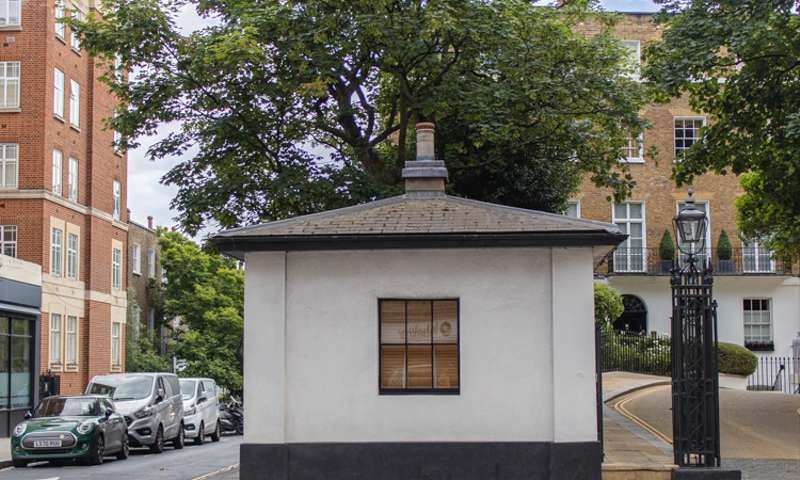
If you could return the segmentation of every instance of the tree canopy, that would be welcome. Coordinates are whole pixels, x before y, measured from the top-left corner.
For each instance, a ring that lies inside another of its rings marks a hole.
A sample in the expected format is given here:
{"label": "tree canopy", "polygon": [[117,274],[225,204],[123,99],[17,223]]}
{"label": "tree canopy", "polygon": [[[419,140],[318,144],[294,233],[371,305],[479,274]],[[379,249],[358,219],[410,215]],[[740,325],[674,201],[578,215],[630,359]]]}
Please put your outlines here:
{"label": "tree canopy", "polygon": [[[448,161],[451,193],[531,208],[560,211],[584,174],[623,197],[632,189],[633,180],[619,161],[629,140],[646,126],[639,112],[645,101],[644,86],[632,79],[626,50],[609,31],[615,16],[599,12],[596,0],[578,0],[557,8],[536,7],[526,0],[303,0],[104,0],[103,18],[91,14],[85,21],[72,21],[90,52],[133,73],[129,76],[108,74],[103,77],[123,103],[109,125],[122,134],[121,148],[135,147],[142,136],[155,133],[157,126],[174,122],[179,128],[147,150],[152,160],[195,152],[167,173],[162,182],[179,187],[173,203],[183,229],[193,234],[210,220],[225,228],[367,201],[402,191],[399,173],[404,162],[414,157],[413,123],[424,120],[437,122],[437,156]],[[213,19],[213,25],[183,36],[174,23],[176,10],[192,3],[202,15]],[[581,31],[588,24],[595,26],[591,35]]]}
{"label": "tree canopy", "polygon": [[689,183],[698,175],[711,171],[721,174],[740,174],[745,194],[737,200],[739,228],[745,235],[763,240],[781,256],[800,256],[800,18],[794,12],[798,5],[797,0],[661,0],[664,9],[657,19],[663,26],[663,40],[647,48],[645,75],[656,83],[666,97],[687,95],[694,109],[709,114],[710,121],[704,132],[704,140],[693,145],[675,167],[676,179],[681,183]]}
{"label": "tree canopy", "polygon": [[242,388],[242,362],[241,353],[243,329],[244,276],[234,260],[202,249],[193,241],[176,232],[161,232],[160,239],[162,268],[166,277],[163,294],[165,318],[176,319],[175,344],[175,355],[187,361],[187,368],[182,374],[193,376],[207,376],[215,379],[218,384],[234,392],[240,392]]}

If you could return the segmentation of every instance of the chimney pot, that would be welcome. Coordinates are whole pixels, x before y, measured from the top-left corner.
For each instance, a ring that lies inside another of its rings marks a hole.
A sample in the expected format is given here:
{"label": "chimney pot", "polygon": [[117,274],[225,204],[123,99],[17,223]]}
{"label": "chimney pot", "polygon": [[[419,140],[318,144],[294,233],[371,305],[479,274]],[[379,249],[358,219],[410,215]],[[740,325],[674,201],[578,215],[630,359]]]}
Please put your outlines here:
{"label": "chimney pot", "polygon": [[152,230],[153,228],[153,216],[148,216],[147,219],[147,224],[148,228]]}
{"label": "chimney pot", "polygon": [[445,192],[445,181],[448,176],[447,170],[443,161],[435,160],[435,124],[428,122],[421,122],[416,124],[416,160],[406,162],[405,167],[402,172],[402,176],[405,180],[406,192]]}

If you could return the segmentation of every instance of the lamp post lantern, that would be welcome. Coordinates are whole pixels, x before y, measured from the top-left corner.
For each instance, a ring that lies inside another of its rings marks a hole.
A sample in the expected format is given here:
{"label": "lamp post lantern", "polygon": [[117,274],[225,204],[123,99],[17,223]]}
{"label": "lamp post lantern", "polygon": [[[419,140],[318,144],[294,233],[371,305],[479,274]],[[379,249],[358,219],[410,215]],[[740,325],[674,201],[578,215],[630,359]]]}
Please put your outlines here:
{"label": "lamp post lantern", "polygon": [[673,439],[675,462],[679,467],[720,467],[719,406],[716,304],[712,297],[712,270],[705,251],[705,243],[708,220],[704,212],[696,207],[690,189],[689,198],[674,219],[675,232],[681,254],[673,267],[671,279],[673,309],[672,320],[672,389]]}

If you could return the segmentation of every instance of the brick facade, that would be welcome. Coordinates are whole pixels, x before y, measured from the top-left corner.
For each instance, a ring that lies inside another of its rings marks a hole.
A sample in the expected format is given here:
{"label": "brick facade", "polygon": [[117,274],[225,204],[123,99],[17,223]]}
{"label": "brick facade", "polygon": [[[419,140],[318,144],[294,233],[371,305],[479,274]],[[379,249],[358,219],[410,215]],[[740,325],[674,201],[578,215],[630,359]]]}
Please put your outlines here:
{"label": "brick facade", "polygon": [[[677,211],[677,202],[687,199],[687,187],[677,188],[671,176],[674,157],[674,118],[679,117],[705,117],[691,109],[686,99],[676,99],[667,104],[649,105],[643,110],[643,116],[651,123],[651,127],[645,131],[643,137],[645,158],[643,163],[629,163],[630,171],[636,182],[632,195],[627,201],[644,203],[646,233],[645,240],[646,248],[657,249],[664,230],[669,230],[674,239],[671,222]],[[735,249],[741,246],[735,223],[735,198],[742,193],[738,178],[733,175],[724,176],[708,174],[694,180],[695,200],[708,203],[710,211],[711,248],[716,248],[720,233],[724,229],[728,234]],[[580,203],[581,217],[612,222],[612,204],[607,200],[611,190],[596,187],[586,178],[575,197]],[[616,27],[616,33],[621,40],[640,40],[642,51],[648,43],[660,38],[659,30],[652,22],[652,14],[626,14]],[[657,158],[647,158],[647,151],[654,146],[658,153]]]}
{"label": "brick facade", "polygon": [[[129,291],[133,296],[129,298],[129,302],[135,302],[138,309],[137,327],[143,332],[153,335],[161,324],[160,320],[161,313],[157,310],[157,306],[153,296],[154,290],[153,283],[161,281],[160,248],[157,234],[152,223],[152,217],[148,217],[149,226],[141,225],[132,221],[129,222],[128,239],[128,262],[127,279]],[[138,246],[139,252],[139,265],[133,265],[136,259],[133,252]],[[150,264],[152,260],[153,264],[152,271]],[[150,251],[154,252],[151,259]]]}
{"label": "brick facade", "polygon": [[[19,144],[17,187],[0,191],[0,224],[17,226],[17,257],[41,265],[43,274],[40,361],[41,371],[61,375],[61,393],[80,393],[92,375],[124,369],[124,330],[126,299],[126,265],[127,247],[126,188],[127,156],[116,153],[112,146],[113,132],[105,128],[103,120],[113,114],[115,98],[97,78],[106,71],[108,62],[92,58],[84,51],[77,51],[70,47],[70,29],[66,26],[63,40],[56,35],[55,0],[27,0],[22,2],[21,26],[0,30],[0,61],[19,61],[21,66],[19,109],[0,110],[0,143]],[[60,362],[50,358],[50,313],[61,314]],[[77,317],[75,364],[65,360],[67,317]],[[51,271],[51,236],[54,227],[62,230],[61,273]],[[54,114],[54,72],[56,68],[64,73],[63,119]],[[79,126],[73,126],[70,121],[70,80],[80,85]],[[67,275],[69,234],[78,235],[76,278]],[[70,157],[78,161],[77,200],[70,200],[67,196]],[[53,192],[53,149],[62,151],[61,194]],[[119,289],[112,286],[112,245],[117,245],[121,253]],[[66,14],[75,6],[86,15],[94,10],[95,0],[69,0],[65,2]],[[114,322],[120,323],[119,363],[112,366],[112,331]],[[120,219],[113,219],[112,180],[121,183]]]}

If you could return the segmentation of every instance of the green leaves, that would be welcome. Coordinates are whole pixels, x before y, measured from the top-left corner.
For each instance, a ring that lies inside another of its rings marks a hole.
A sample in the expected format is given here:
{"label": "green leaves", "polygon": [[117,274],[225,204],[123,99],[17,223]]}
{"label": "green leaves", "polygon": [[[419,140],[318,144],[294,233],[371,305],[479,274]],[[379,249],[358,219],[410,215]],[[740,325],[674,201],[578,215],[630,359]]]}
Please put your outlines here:
{"label": "green leaves", "polygon": [[647,50],[648,65],[645,74],[661,88],[662,98],[687,94],[694,109],[707,113],[710,119],[703,141],[693,146],[675,169],[675,178],[680,183],[691,183],[695,177],[706,172],[744,174],[742,184],[746,194],[737,200],[739,227],[746,236],[765,239],[771,248],[784,258],[800,255],[800,159],[800,138],[798,134],[798,114],[800,108],[800,19],[792,12],[797,3],[792,0],[695,0],[690,2],[664,1],[664,13],[659,17],[664,29],[663,41],[653,45]]}
{"label": "green leaves", "polygon": [[180,319],[180,325],[176,333],[176,353],[178,357],[187,360],[186,375],[209,376],[215,379],[217,383],[235,392],[240,392],[242,388],[242,364],[241,351],[243,327],[244,275],[235,262],[216,253],[204,250],[192,241],[175,232],[160,232],[161,257],[162,267],[167,279],[164,289],[164,308],[166,317]]}
{"label": "green leaves", "polygon": [[[527,0],[442,0],[434,2],[411,0],[314,0],[282,2],[271,0],[208,0],[202,1],[108,0],[106,16],[79,23],[87,50],[109,58],[118,53],[132,73],[127,80],[104,77],[124,105],[110,125],[123,134],[123,147],[135,147],[138,139],[166,123],[178,128],[147,151],[151,160],[183,155],[182,161],[161,180],[179,188],[171,207],[177,209],[182,228],[192,234],[211,221],[223,228],[286,217],[368,200],[401,190],[399,173],[405,161],[414,157],[413,124],[424,119],[438,122],[439,155],[451,163],[452,192],[558,212],[584,173],[620,197],[631,191],[632,181],[617,161],[626,142],[646,127],[638,113],[645,101],[644,86],[623,76],[625,52],[607,30],[614,18],[595,11],[597,1],[578,1],[559,9],[533,7]],[[180,34],[173,20],[177,7],[194,4],[213,24],[189,35]],[[597,24],[596,35],[580,34],[581,22]],[[487,187],[473,188],[478,172],[487,179]]]}

